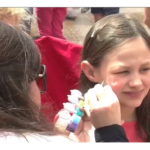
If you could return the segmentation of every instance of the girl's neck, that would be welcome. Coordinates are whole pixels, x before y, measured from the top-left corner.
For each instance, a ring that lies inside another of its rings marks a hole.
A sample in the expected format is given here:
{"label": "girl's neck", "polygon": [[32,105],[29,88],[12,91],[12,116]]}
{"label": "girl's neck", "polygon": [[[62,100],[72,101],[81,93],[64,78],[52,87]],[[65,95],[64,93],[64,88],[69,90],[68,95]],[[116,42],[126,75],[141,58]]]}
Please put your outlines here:
{"label": "girl's neck", "polygon": [[136,115],[135,108],[123,106],[121,106],[121,117],[124,122],[129,122],[137,120],[136,119]]}

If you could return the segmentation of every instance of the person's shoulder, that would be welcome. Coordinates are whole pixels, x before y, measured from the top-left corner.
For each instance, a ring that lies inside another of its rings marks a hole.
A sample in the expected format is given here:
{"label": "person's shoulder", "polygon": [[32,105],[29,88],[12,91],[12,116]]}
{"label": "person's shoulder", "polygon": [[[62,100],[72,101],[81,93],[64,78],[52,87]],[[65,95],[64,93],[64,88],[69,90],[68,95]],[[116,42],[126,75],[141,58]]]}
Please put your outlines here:
{"label": "person's shoulder", "polygon": [[28,140],[24,137],[26,136],[16,134],[11,132],[1,132],[0,135],[0,142],[14,142],[12,143],[17,142],[24,142]]}
{"label": "person's shoulder", "polygon": [[30,143],[34,142],[35,144],[35,142],[42,143],[58,143],[58,141],[62,143],[63,141],[63,143],[66,142],[73,142],[73,141],[67,138],[60,135],[54,136],[50,136],[35,134],[29,134],[21,135],[13,133],[5,132],[1,133],[0,134],[0,142],[13,143],[11,142],[15,143],[13,142],[17,143],[15,142],[19,143],[17,142],[22,143]]}

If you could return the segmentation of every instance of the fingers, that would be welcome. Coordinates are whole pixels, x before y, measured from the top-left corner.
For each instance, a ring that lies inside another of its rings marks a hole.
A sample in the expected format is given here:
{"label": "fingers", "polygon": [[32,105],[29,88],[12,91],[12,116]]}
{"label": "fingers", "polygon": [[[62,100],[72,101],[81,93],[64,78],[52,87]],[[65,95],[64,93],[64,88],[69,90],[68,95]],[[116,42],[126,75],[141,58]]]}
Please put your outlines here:
{"label": "fingers", "polygon": [[90,116],[90,110],[89,103],[88,94],[87,92],[84,96],[85,103],[84,108],[87,115],[88,116]]}
{"label": "fingers", "polygon": [[87,93],[86,93],[84,97],[85,101],[85,108],[84,108],[86,112],[87,116],[90,116],[90,110],[97,108],[98,104],[98,100],[99,100],[103,99],[104,95],[104,91],[102,85],[101,84],[97,84],[96,86],[95,84],[95,87],[91,89],[89,89]]}
{"label": "fingers", "polygon": [[97,97],[96,97],[94,89],[89,89],[91,90],[88,90],[87,96],[89,105],[91,109],[98,107],[97,106]]}
{"label": "fingers", "polygon": [[79,123],[77,128],[74,133],[75,135],[79,135],[83,128],[83,120],[81,119],[80,123]]}
{"label": "fingers", "polygon": [[106,85],[104,88],[105,98],[110,101],[115,102],[113,101],[118,101],[118,99],[116,95],[113,91],[111,87],[112,86]]}
{"label": "fingers", "polygon": [[105,104],[104,103],[108,104],[106,103],[111,103],[115,101],[118,101],[118,99],[114,92],[113,91],[111,87],[112,86],[107,85],[103,87],[101,84],[96,84],[94,87],[94,88],[88,90],[88,91],[85,95],[84,97],[85,101],[85,111],[88,117],[90,117],[90,110],[96,109],[99,107],[100,103],[103,104],[101,103]]}
{"label": "fingers", "polygon": [[100,84],[96,84],[94,87],[94,90],[98,101],[102,100],[105,95],[104,91],[104,87]]}

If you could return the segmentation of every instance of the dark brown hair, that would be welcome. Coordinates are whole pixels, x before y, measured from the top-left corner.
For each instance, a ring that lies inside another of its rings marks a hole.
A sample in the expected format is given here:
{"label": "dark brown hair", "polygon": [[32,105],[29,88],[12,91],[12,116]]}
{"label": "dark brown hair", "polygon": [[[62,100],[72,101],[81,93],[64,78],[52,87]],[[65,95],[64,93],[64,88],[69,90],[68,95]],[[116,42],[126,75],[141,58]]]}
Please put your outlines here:
{"label": "dark brown hair", "polygon": [[[132,16],[125,14],[114,14],[116,15],[112,15],[105,17],[99,21],[90,29],[85,38],[83,50],[81,56],[81,63],[83,60],[87,60],[91,65],[95,67],[99,67],[101,64],[103,60],[104,56],[112,50],[128,41],[128,40],[139,36],[143,38],[148,47],[150,47],[150,37],[146,29],[142,23],[137,19],[133,16]],[[141,137],[147,141],[150,141],[150,93],[148,93],[148,94],[144,99],[141,105],[141,106],[136,109],[137,118],[138,122],[137,127],[138,132],[137,132]],[[81,72],[79,84],[80,85],[80,89],[83,93],[87,92],[88,89],[93,87],[97,83],[92,82],[87,78],[83,72],[82,70]]]}
{"label": "dark brown hair", "polygon": [[[34,42],[27,34],[20,30],[12,27],[4,23],[0,22],[0,131],[9,131],[17,133],[33,133],[33,132],[41,134],[49,134],[49,135],[53,134],[53,124],[48,123],[43,116],[39,111],[39,108],[30,97],[30,83],[36,79],[39,73],[40,69],[40,54],[37,47]],[[38,114],[38,118],[37,115],[34,114]]]}

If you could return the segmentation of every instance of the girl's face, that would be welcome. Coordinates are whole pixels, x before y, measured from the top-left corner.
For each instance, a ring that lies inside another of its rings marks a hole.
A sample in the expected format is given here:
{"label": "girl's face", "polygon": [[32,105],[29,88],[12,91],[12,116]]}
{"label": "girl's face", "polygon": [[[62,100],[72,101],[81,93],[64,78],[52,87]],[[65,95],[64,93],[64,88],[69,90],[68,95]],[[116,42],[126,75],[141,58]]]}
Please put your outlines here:
{"label": "girl's face", "polygon": [[123,45],[113,50],[108,54],[107,53],[102,62],[101,66],[95,69],[97,80],[100,84],[103,80],[112,87],[113,90],[116,94],[122,106],[132,107],[136,107],[140,106],[144,98],[147,94],[150,88],[150,50],[147,46],[144,41],[140,36],[129,41]]}

